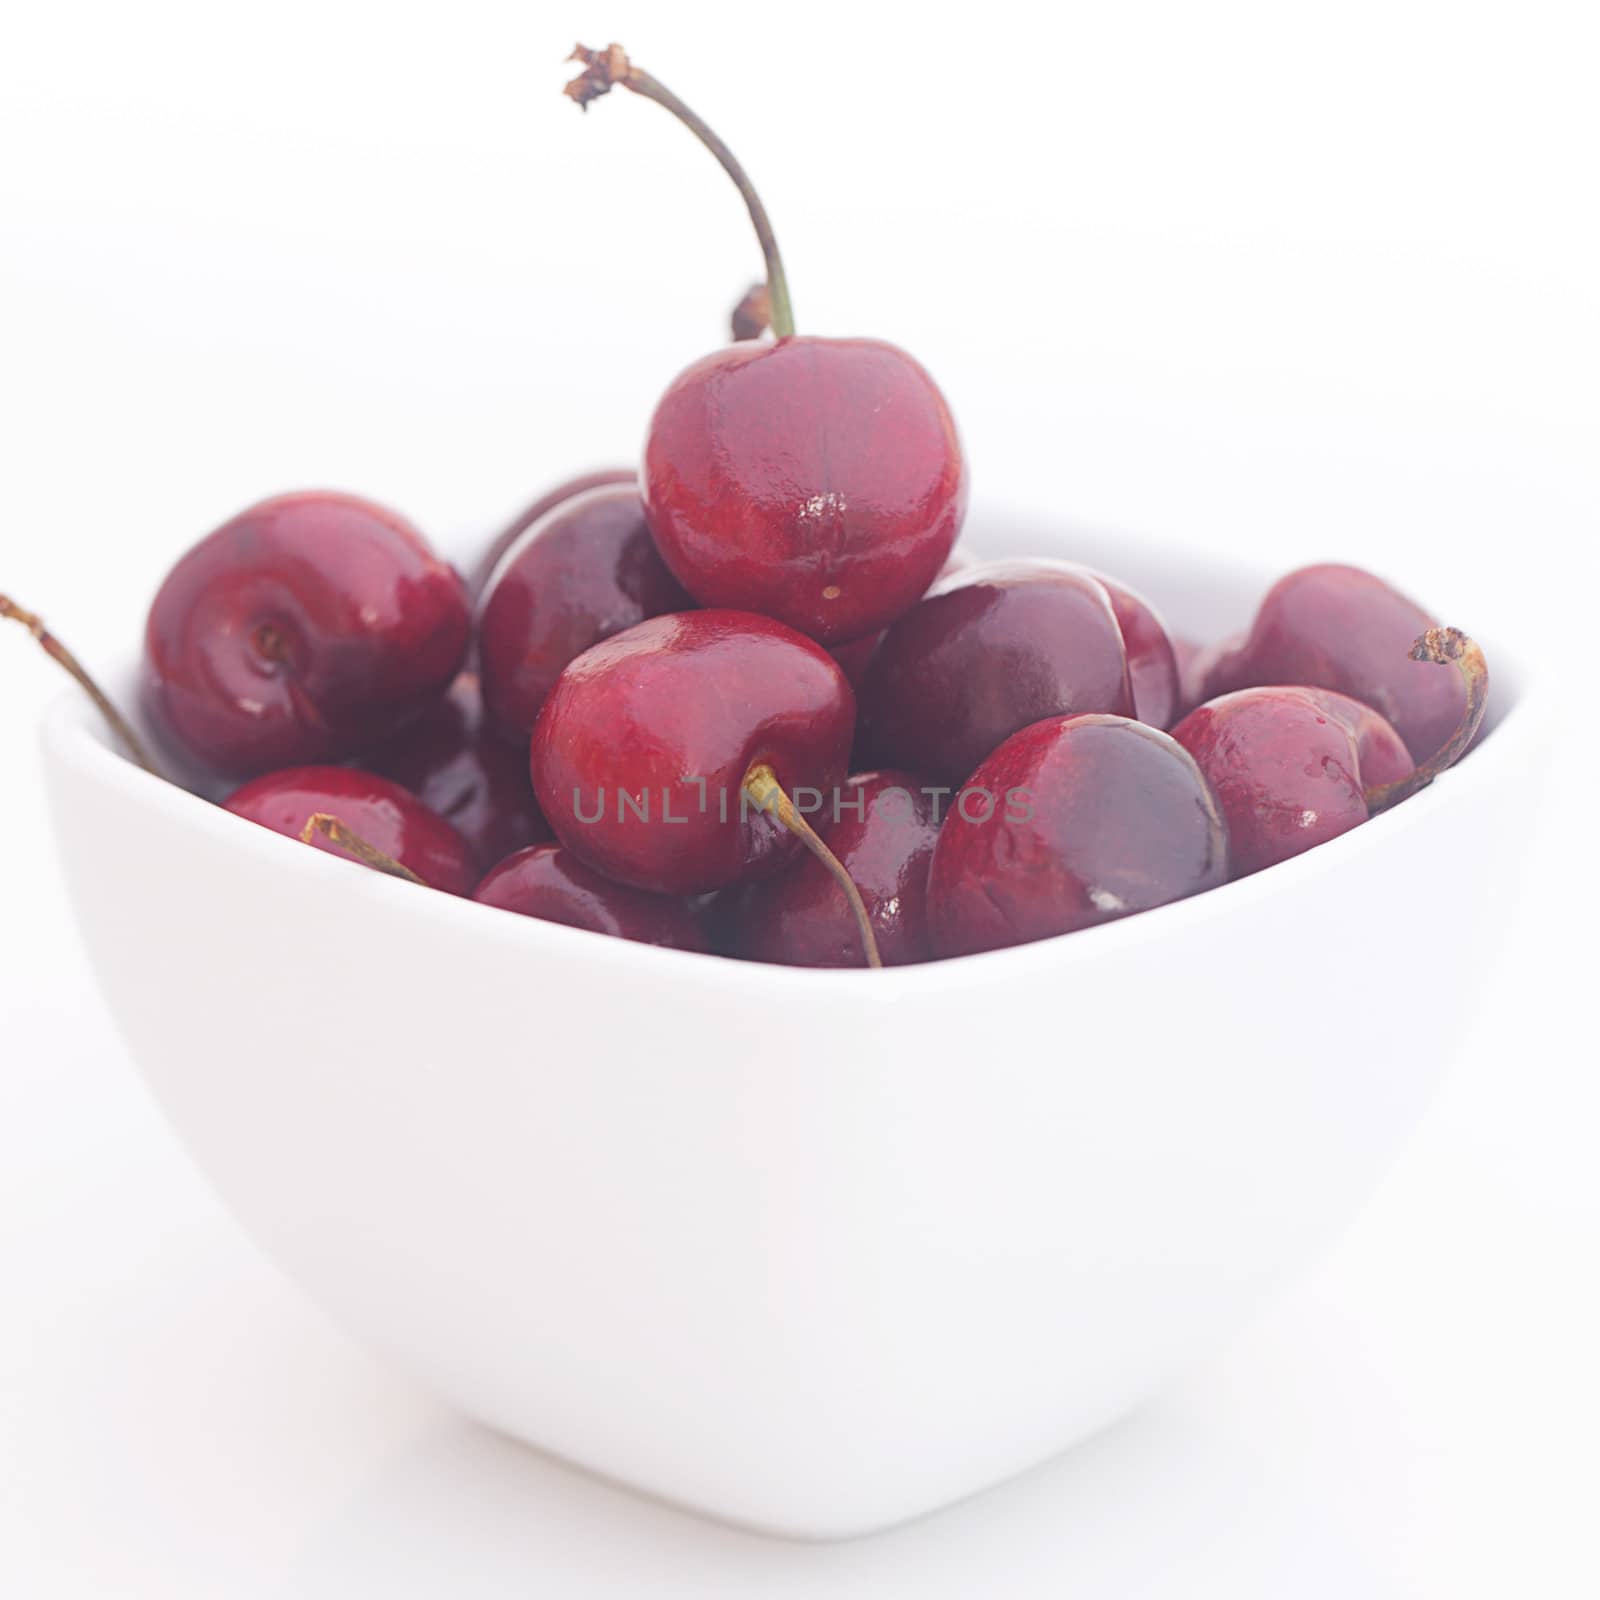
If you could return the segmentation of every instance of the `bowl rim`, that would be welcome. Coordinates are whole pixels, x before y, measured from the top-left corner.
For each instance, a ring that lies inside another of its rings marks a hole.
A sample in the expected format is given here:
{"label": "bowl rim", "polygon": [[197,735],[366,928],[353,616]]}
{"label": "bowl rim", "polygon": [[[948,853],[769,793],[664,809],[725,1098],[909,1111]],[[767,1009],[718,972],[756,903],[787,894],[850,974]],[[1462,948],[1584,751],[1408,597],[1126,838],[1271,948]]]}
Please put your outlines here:
{"label": "bowl rim", "polygon": [[[1298,886],[1346,869],[1364,853],[1387,849],[1409,829],[1428,826],[1438,809],[1460,803],[1511,765],[1530,769],[1553,713],[1542,682],[1496,640],[1484,647],[1491,663],[1493,695],[1490,730],[1462,761],[1409,800],[1330,841],[1244,878],[1118,920],[1020,945],[880,970],[782,966],[647,945],[529,917],[437,891],[429,900],[429,915],[463,919],[462,932],[522,942],[532,956],[580,956],[614,965],[620,979],[633,972],[725,990],[728,983],[816,1000],[836,997],[858,1003],[869,995],[889,1005],[919,995],[1068,970],[1074,962],[1111,957],[1126,946],[1185,935],[1221,917],[1234,917],[1263,897],[1301,892]],[[173,780],[146,772],[115,746],[112,734],[78,688],[66,688],[48,705],[39,729],[46,762],[107,789],[125,806],[165,808],[188,827],[269,859],[275,872],[346,873],[346,892],[367,897],[375,913],[387,916],[415,903],[416,887],[339,859],[236,816]],[[1179,565],[1201,568],[1193,556],[1157,539],[1133,536],[1129,542],[1145,557],[1171,550]],[[1220,561],[1203,564],[1216,576],[1264,586],[1271,581],[1241,564]],[[111,676],[111,681],[132,682],[132,669]],[[1018,517],[1037,523],[1038,511]]]}

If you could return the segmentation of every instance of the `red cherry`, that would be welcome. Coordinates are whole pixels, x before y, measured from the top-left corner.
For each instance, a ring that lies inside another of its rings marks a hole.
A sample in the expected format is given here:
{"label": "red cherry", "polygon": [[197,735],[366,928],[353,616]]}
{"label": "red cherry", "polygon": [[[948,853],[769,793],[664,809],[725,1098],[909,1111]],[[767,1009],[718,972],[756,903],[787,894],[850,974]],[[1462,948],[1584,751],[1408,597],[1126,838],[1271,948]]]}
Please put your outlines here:
{"label": "red cherry", "polygon": [[674,381],[658,404],[646,441],[643,482],[649,524],[666,563],[700,603],[770,614],[825,643],[844,643],[881,629],[916,601],[938,574],[958,535],[967,493],[963,456],[947,406],[926,372],[905,352],[875,341],[790,337],[771,345],[741,344],[703,358]]}
{"label": "red cherry", "polygon": [[347,767],[302,766],[269,773],[249,781],[223,802],[226,810],[293,838],[304,838],[312,818],[331,818],[356,837],[357,849],[343,848],[323,831],[304,840],[322,850],[363,859],[359,845],[397,865],[426,885],[456,895],[469,895],[478,876],[470,847],[460,833],[403,787],[379,776]]}
{"label": "red cherry", "polygon": [[637,472],[630,468],[613,468],[598,470],[569,479],[551,489],[527,506],[493,540],[474,569],[469,586],[473,597],[483,592],[501,559],[526,531],[549,512],[573,497],[595,488],[637,483]]}
{"label": "red cherry", "polygon": [[665,893],[694,895],[777,869],[791,854],[796,841],[770,816],[744,801],[754,769],[768,767],[785,789],[829,793],[844,777],[854,721],[854,698],[844,674],[822,648],[777,621],[747,613],[711,610],[654,618],[595,646],[568,665],[544,704],[532,741],[532,775],[542,809],[563,845],[595,869],[622,882]]}
{"label": "red cherry", "polygon": [[686,905],[680,900],[619,884],[598,874],[559,845],[545,843],[519,851],[492,869],[474,891],[473,898],[487,905],[552,922],[648,944],[702,952],[708,949],[705,934]]}
{"label": "red cherry", "polygon": [[[929,959],[931,952],[927,922],[927,888],[930,862],[938,831],[931,795],[923,780],[901,772],[885,771],[855,775],[822,807],[815,826],[863,896],[884,965],[908,964]],[[759,961],[810,967],[858,967],[865,964],[853,912],[831,873],[816,859],[807,857],[780,876],[736,890],[734,948],[738,954]]]}
{"label": "red cherry", "polygon": [[1264,598],[1247,638],[1211,661],[1204,686],[1207,701],[1230,691],[1261,685],[1296,684],[1330,689],[1373,706],[1396,729],[1419,765],[1438,753],[1463,720],[1468,696],[1461,677],[1410,657],[1413,641],[1436,626],[1435,619],[1375,575],[1355,567],[1329,564],[1302,568],[1280,579]]}
{"label": "red cherry", "polygon": [[1077,930],[1185,897],[1224,882],[1228,871],[1227,833],[1216,803],[1192,758],[1168,734],[1118,716],[1088,715],[1040,721],[1009,738],[971,776],[941,828],[930,873],[929,908],[935,949],[946,957],[997,948]]}
{"label": "red cherry", "polygon": [[590,646],[649,617],[693,609],[693,603],[667,570],[655,550],[636,489],[618,486],[591,490],[569,498],[533,525],[504,557],[481,604],[478,621],[478,651],[486,715],[501,735],[525,744],[546,696],[566,664]]}
{"label": "red cherry", "polygon": [[219,771],[238,773],[343,757],[402,724],[450,685],[466,653],[471,625],[462,581],[399,515],[349,495],[317,492],[286,495],[257,504],[206,537],[175,565],[155,598],[146,631],[146,701],[153,718],[185,751]]}
{"label": "red cherry", "polygon": [[1195,709],[1173,729],[1173,736],[1194,758],[1214,793],[1227,824],[1233,875],[1242,877],[1338,836],[1368,819],[1367,789],[1399,781],[1413,771],[1413,764],[1397,732],[1372,708],[1331,691],[1299,687],[1259,687],[1222,696]]}
{"label": "red cherry", "polygon": [[1123,583],[1091,569],[1080,568],[1101,583],[1108,595],[1125,644],[1136,717],[1141,721],[1166,730],[1181,713],[1182,693],[1178,659],[1174,644],[1160,616],[1146,599]]}
{"label": "red cherry", "polygon": [[767,262],[767,315],[776,344],[741,343],[703,358],[674,380],[655,410],[644,452],[643,489],[651,529],[668,567],[700,604],[770,614],[827,645],[845,643],[881,629],[914,602],[934,579],[955,541],[965,510],[968,475],[949,406],[925,370],[905,352],[876,340],[797,338],[786,276],[768,216],[749,178],[727,147],[686,105],[614,45],[602,52],[577,48],[586,69],[566,90],[582,107],[619,85],[667,107],[720,161],[744,198]]}
{"label": "red cherry", "polygon": [[478,679],[465,672],[458,677],[448,696],[429,706],[401,735],[362,756],[358,765],[406,787],[428,807],[451,823],[469,842],[482,869],[525,846],[549,839],[552,832],[537,808],[524,752],[495,737],[484,725]]}
{"label": "red cherry", "polygon": [[1012,733],[1047,717],[1100,712],[1132,717],[1135,709],[1125,645],[1107,589],[1094,577],[1065,563],[1014,560],[969,567],[943,583],[889,629],[866,670],[861,695],[862,747],[876,763],[925,773],[944,783],[959,784]]}

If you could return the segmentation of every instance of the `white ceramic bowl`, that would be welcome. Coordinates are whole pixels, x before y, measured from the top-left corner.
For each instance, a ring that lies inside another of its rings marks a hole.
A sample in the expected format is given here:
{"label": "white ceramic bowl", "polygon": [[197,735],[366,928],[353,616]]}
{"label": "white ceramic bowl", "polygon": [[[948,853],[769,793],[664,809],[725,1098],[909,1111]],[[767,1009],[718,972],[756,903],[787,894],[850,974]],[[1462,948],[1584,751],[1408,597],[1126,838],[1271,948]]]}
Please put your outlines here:
{"label": "white ceramic bowl", "polygon": [[[1009,951],[875,974],[753,966],[624,943],[420,891],[257,828],[141,772],[112,751],[92,712],[68,695],[47,721],[48,773],[67,876],[100,983],[130,1049],[201,1168],[257,1241],[340,1321],[490,1425],[632,1486],[738,1524],[791,1536],[832,1539],[882,1528],[972,1493],[1068,1446],[1127,1410],[1213,1342],[1350,1217],[1413,1123],[1463,1027],[1496,934],[1542,721],[1496,641],[1493,733],[1459,769],[1393,812],[1292,862],[1152,914]],[[1241,624],[1273,574],[1223,573],[1168,552],[1038,527],[979,538],[988,551],[1070,555],[1124,576],[1200,637]]]}

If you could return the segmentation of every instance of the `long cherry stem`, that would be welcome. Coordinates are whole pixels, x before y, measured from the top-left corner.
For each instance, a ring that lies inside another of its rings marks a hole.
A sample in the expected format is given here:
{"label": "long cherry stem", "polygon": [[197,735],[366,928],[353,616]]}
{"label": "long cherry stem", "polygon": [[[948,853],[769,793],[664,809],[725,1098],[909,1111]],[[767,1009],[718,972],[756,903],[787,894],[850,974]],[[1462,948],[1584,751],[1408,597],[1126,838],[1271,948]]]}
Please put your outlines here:
{"label": "long cherry stem", "polygon": [[839,860],[794,806],[770,765],[759,762],[746,773],[743,786],[744,792],[762,810],[775,817],[778,822],[801,841],[831,875],[845,896],[857,925],[861,942],[869,968],[882,968],[882,962],[868,912],[857,887]]}
{"label": "long cherry stem", "polygon": [[780,340],[796,333],[792,305],[780,252],[767,212],[751,180],[732,152],[697,114],[653,76],[633,66],[623,48],[615,42],[600,52],[578,44],[570,59],[583,63],[585,71],[566,85],[565,92],[582,108],[619,85],[664,107],[688,127],[720,163],[744,199],[765,260],[770,300],[770,326]]}
{"label": "long cherry stem", "polygon": [[372,845],[336,816],[318,811],[309,817],[300,835],[301,842],[310,844],[317,833],[347,851],[360,862],[380,872],[425,887],[426,881],[403,864]]}
{"label": "long cherry stem", "polygon": [[1482,649],[1469,637],[1456,628],[1438,627],[1430,629],[1415,641],[1409,653],[1410,659],[1440,665],[1454,665],[1466,684],[1466,704],[1461,720],[1450,739],[1430,758],[1406,776],[1388,784],[1369,788],[1364,795],[1370,814],[1387,809],[1425,787],[1460,758],[1479,731],[1487,707],[1488,671]]}
{"label": "long cherry stem", "polygon": [[159,775],[158,769],[140,737],[79,661],[46,627],[40,617],[18,605],[4,594],[0,594],[0,617],[16,621],[28,630],[39,644],[86,692],[117,737],[140,766],[154,775]]}

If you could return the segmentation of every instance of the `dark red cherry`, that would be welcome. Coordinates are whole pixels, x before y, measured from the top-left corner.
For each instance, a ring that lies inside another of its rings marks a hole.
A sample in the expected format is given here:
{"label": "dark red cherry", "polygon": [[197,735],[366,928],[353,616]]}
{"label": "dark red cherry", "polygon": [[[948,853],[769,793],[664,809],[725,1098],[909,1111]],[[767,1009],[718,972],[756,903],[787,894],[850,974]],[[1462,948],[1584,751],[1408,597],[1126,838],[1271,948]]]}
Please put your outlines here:
{"label": "dark red cherry", "polygon": [[552,838],[551,831],[537,808],[524,751],[495,736],[484,724],[478,680],[472,673],[461,673],[447,697],[432,704],[402,733],[361,757],[358,765],[401,784],[460,831],[470,844],[482,870],[526,846]]}
{"label": "dark red cherry", "polygon": [[709,609],[651,619],[590,649],[567,666],[544,704],[532,741],[532,775],[541,806],[561,843],[596,870],[637,887],[673,894],[697,894],[778,869],[797,843],[775,819],[747,801],[753,771],[764,767],[797,800],[808,790],[827,795],[845,776],[854,720],[854,698],[844,674],[821,647],[771,618]]}
{"label": "dark red cherry", "polygon": [[[813,824],[863,896],[885,966],[924,961],[932,955],[927,924],[927,889],[930,860],[938,833],[932,796],[923,780],[903,772],[884,771],[853,776],[813,813]],[[779,876],[736,890],[735,951],[752,960],[810,967],[860,967],[866,962],[850,905],[833,877],[818,860],[807,856]]]}
{"label": "dark red cherry", "polygon": [[921,364],[896,347],[870,339],[797,338],[789,288],[769,218],[747,175],[727,147],[685,104],[614,46],[574,52],[586,69],[566,90],[583,107],[619,85],[662,105],[684,122],[719,160],[746,202],[767,264],[767,313],[776,343],[741,343],[707,356],[677,377],[658,404],[646,439],[642,483],[651,529],[668,567],[700,604],[768,614],[830,646],[880,630],[924,593],[951,551],[966,509],[966,465],[948,404]]}
{"label": "dark red cherry", "polygon": [[1411,657],[1412,643],[1436,624],[1432,617],[1375,575],[1355,567],[1331,564],[1305,567],[1280,579],[1266,595],[1247,637],[1233,649],[1223,650],[1209,667],[1204,687],[1206,700],[1249,686],[1299,684],[1333,690],[1374,707],[1396,729],[1419,766],[1440,751],[1460,724],[1467,708],[1467,691],[1461,675]]}
{"label": "dark red cherry", "polygon": [[693,602],[663,565],[652,540],[637,490],[626,486],[600,487],[569,498],[533,525],[502,560],[481,603],[477,627],[479,665],[486,715],[503,737],[525,744],[546,696],[567,663],[594,644],[649,617],[692,609]]}
{"label": "dark red cherry", "polygon": [[875,763],[923,773],[946,784],[959,784],[1011,734],[1044,718],[1098,712],[1132,717],[1135,706],[1123,636],[1106,587],[1082,569],[1046,561],[993,562],[964,569],[943,583],[889,629],[866,669],[861,694],[862,748]]}
{"label": "dark red cherry", "polygon": [[452,682],[466,654],[471,620],[461,579],[398,514],[349,495],[308,491],[267,500],[242,513],[200,542],[173,567],[151,607],[146,634],[145,696],[153,721],[185,751],[219,772],[238,773],[344,757],[403,724]]}
{"label": "dark red cherry", "polygon": [[[400,785],[379,776],[348,767],[302,766],[260,776],[240,787],[223,804],[230,812],[299,840],[313,817],[334,817],[374,851],[391,860],[429,886],[456,895],[470,895],[478,875],[470,847],[459,832]],[[313,834],[306,842],[335,854],[352,855],[323,834]]]}
{"label": "dark red cherry", "polygon": [[1233,876],[1240,877],[1287,859],[1368,820],[1367,789],[1400,781],[1414,766],[1398,733],[1371,707],[1331,691],[1300,687],[1258,687],[1224,695],[1195,709],[1173,729],[1173,738],[1192,755],[1216,797],[1227,825]]}
{"label": "dark red cherry", "polygon": [[547,843],[521,850],[492,869],[474,891],[473,898],[485,904],[543,920],[647,944],[704,952],[709,948],[704,932],[684,901],[626,886],[604,877],[558,845]]}
{"label": "dark red cherry", "polygon": [[1084,928],[1176,900],[1222,883],[1228,876],[1227,834],[1216,803],[1194,761],[1171,737],[1145,724],[1116,716],[1090,715],[1040,721],[1010,738],[972,773],[941,827],[928,885],[934,949],[945,957],[999,948]]}
{"label": "dark red cherry", "polygon": [[908,354],[880,342],[792,337],[772,345],[741,344],[705,357],[676,379],[657,406],[646,441],[643,484],[650,526],[667,565],[700,603],[770,614],[826,644],[845,643],[881,629],[915,602],[937,576],[959,532],[968,493],[963,455],[948,408],[930,377]]}
{"label": "dark red cherry", "polygon": [[1181,688],[1178,661],[1174,645],[1158,613],[1142,596],[1124,584],[1101,573],[1082,568],[1101,583],[1106,590],[1124,640],[1137,719],[1166,730],[1181,713]]}
{"label": "dark red cherry", "polygon": [[598,470],[571,478],[549,490],[523,509],[493,540],[474,569],[469,586],[474,597],[483,592],[500,560],[526,531],[553,509],[577,495],[599,487],[637,484],[637,471],[620,467]]}

